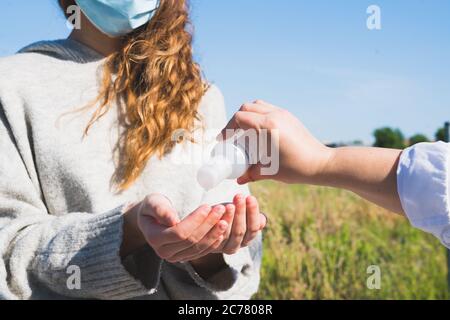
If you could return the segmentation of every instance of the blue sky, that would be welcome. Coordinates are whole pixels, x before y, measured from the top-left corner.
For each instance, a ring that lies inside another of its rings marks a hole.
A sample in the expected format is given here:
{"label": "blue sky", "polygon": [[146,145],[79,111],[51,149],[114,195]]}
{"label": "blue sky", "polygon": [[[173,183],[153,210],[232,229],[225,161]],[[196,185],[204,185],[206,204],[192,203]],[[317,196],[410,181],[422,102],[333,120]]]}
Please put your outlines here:
{"label": "blue sky", "polygon": [[[360,140],[371,143],[373,130],[381,126],[400,127],[407,136],[421,131],[431,137],[443,122],[450,119],[450,0],[316,0],[312,1],[296,0],[192,0],[192,15],[196,29],[195,42],[195,53],[209,81],[218,85],[225,95],[230,116],[243,102],[261,98],[288,109],[301,119],[324,142]],[[10,55],[23,46],[37,40],[67,37],[69,32],[54,0],[2,0],[0,4],[0,56]],[[382,30],[371,31],[366,28],[367,6],[377,4],[381,8]]]}

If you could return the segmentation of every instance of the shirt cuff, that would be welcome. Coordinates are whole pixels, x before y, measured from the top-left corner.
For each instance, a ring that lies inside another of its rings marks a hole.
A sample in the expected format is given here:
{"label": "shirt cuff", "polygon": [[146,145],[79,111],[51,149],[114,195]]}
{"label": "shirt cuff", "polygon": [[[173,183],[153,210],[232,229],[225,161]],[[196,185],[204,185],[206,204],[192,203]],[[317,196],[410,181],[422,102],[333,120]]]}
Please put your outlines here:
{"label": "shirt cuff", "polygon": [[409,220],[413,226],[424,231],[432,234],[441,240],[445,246],[450,247],[450,213],[448,201],[449,197],[449,185],[450,145],[442,142],[436,143],[422,143],[409,148],[404,151],[401,157],[397,173],[398,191],[403,208]]}

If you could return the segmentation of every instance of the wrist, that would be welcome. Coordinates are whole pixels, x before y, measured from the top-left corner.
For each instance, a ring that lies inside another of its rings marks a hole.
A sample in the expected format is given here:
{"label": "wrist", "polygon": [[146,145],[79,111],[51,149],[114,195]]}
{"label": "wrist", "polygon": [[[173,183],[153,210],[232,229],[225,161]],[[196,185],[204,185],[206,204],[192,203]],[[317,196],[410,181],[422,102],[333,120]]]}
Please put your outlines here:
{"label": "wrist", "polygon": [[193,260],[189,262],[195,270],[204,280],[209,278],[226,267],[226,264],[222,254],[210,254],[206,256],[199,259]]}
{"label": "wrist", "polygon": [[363,192],[370,192],[374,185],[384,183],[387,176],[396,171],[396,165],[394,164],[401,154],[400,150],[354,147],[342,147],[333,149],[329,152],[329,156],[320,175],[320,185],[345,189],[358,193]]}
{"label": "wrist", "polygon": [[306,182],[316,185],[330,187],[334,187],[337,182],[336,179],[336,174],[338,171],[338,155],[339,149],[324,146],[324,149],[320,151],[321,155],[320,159],[317,164],[317,168],[312,177],[311,176],[311,181]]}
{"label": "wrist", "polygon": [[358,169],[353,166],[355,165],[352,161],[351,157],[349,158],[348,148],[344,147],[339,148],[335,148],[327,147],[327,155],[324,162],[322,169],[318,178],[319,182],[321,186],[345,189],[349,190],[352,182],[352,174],[353,176]]}
{"label": "wrist", "polygon": [[123,258],[129,255],[138,250],[146,245],[146,241],[139,227],[138,221],[139,211],[139,204],[134,206],[134,205],[129,205],[124,208],[123,221],[123,237],[121,249],[121,255]]}

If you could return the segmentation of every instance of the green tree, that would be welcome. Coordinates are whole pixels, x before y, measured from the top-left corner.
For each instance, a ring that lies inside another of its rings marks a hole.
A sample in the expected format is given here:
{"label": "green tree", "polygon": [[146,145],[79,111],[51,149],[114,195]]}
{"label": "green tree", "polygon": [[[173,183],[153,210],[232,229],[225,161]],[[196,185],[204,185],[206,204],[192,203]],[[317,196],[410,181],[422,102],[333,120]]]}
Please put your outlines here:
{"label": "green tree", "polygon": [[409,145],[412,146],[419,143],[425,142],[429,142],[430,140],[425,135],[421,134],[416,134],[410,138],[409,141]]}
{"label": "green tree", "polygon": [[406,147],[405,143],[405,139],[403,133],[398,129],[393,129],[388,127],[377,129],[374,133],[375,140],[374,147],[387,148],[403,149]]}
{"label": "green tree", "polygon": [[444,141],[445,143],[445,128],[442,128],[438,129],[435,135],[436,142],[437,141]]}

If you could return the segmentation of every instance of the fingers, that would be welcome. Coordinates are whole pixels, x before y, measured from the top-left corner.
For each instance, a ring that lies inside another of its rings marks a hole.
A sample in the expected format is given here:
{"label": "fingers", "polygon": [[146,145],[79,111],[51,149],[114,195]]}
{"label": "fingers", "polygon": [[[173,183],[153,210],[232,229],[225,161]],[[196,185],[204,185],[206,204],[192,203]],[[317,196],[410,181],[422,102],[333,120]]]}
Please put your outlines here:
{"label": "fingers", "polygon": [[253,129],[262,129],[264,124],[265,116],[262,114],[251,112],[244,111],[240,111],[235,114],[235,121],[238,127],[239,128],[244,130]]}
{"label": "fingers", "polygon": [[262,213],[260,215],[260,230],[262,230],[266,228],[268,221],[268,219],[266,215]]}
{"label": "fingers", "polygon": [[173,227],[163,231],[163,235],[165,236],[165,244],[174,243],[183,241],[188,240],[192,233],[200,227],[207,218],[212,210],[210,206],[205,205],[200,207],[197,209],[180,223]]}
{"label": "fingers", "polygon": [[237,252],[240,248],[243,239],[246,233],[246,201],[244,195],[237,195],[233,202],[236,208],[235,215],[233,222],[233,225],[231,231],[230,237],[227,243],[224,248],[224,253],[229,254],[233,254]]}
{"label": "fingers", "polygon": [[237,112],[218,136],[218,140],[227,139],[227,131],[234,131],[240,129],[246,130],[251,129],[263,129],[265,117],[263,116],[280,109],[262,100],[257,100],[252,103],[247,103],[243,104],[238,112]]}
{"label": "fingers", "polygon": [[222,243],[220,245],[214,253],[223,253],[223,250],[230,237],[234,219],[236,209],[234,204],[227,204],[226,207],[226,212],[222,218],[223,221],[227,222],[228,226],[227,230],[224,234]]}
{"label": "fingers", "polygon": [[224,216],[222,218],[223,221],[227,222],[227,223],[229,227],[225,233],[224,235],[224,239],[229,239],[231,232],[231,227],[233,224],[236,208],[234,204],[227,204],[226,207],[226,212]]}
{"label": "fingers", "polygon": [[258,99],[253,102],[253,103],[264,107],[265,108],[267,108],[264,110],[268,110],[270,112],[278,110],[280,110],[280,108],[275,106],[274,105],[267,102],[261,99]]}
{"label": "fingers", "polygon": [[179,218],[176,212],[173,208],[171,203],[168,198],[162,195],[157,194],[153,194],[146,197],[141,203],[140,211],[139,213],[144,216],[148,216],[152,217],[160,224],[170,227],[174,226],[180,222]]}
{"label": "fingers", "polygon": [[254,129],[258,130],[264,127],[265,115],[252,112],[238,111],[229,122],[226,127],[222,130],[218,137],[219,140],[226,139],[230,138],[228,133],[240,129],[246,130],[250,129]]}
{"label": "fingers", "polygon": [[238,195],[233,199],[233,204],[221,205],[212,208],[206,205],[199,208],[185,219],[174,226],[168,227],[162,223],[174,223],[175,215],[169,200],[164,197],[154,195],[148,197],[143,205],[142,212],[139,216],[141,220],[140,227],[147,241],[155,250],[160,257],[170,262],[189,261],[197,259],[214,252],[220,252],[228,254],[234,254],[241,248],[247,246],[257,235],[260,230],[265,227],[267,220],[260,212],[259,205],[256,198]]}
{"label": "fingers", "polygon": [[237,179],[237,183],[241,185],[247,184],[249,183],[258,181],[263,179],[262,175],[261,174],[261,168],[262,168],[260,164],[255,164],[257,165],[252,165],[243,176],[242,176]]}
{"label": "fingers", "polygon": [[[186,239],[178,242],[172,243],[168,243],[161,248],[161,249],[166,257],[171,257],[176,254],[192,247],[195,249],[202,245],[201,250],[207,249],[201,243],[202,241],[218,223],[224,214],[226,210],[224,206],[220,205],[213,208],[208,216],[199,227],[193,230]],[[208,247],[212,245],[212,243],[208,243]],[[218,239],[216,238],[213,242]]]}
{"label": "fingers", "polygon": [[160,224],[151,216],[139,216],[139,227],[142,233],[148,244],[149,244],[156,250],[165,243],[165,239],[166,238],[162,237],[163,232],[167,230],[167,227]]}
{"label": "fingers", "polygon": [[192,233],[188,239],[188,240],[191,244],[195,244],[201,241],[211,230],[220,220],[225,213],[226,209],[223,205],[219,205],[219,206],[214,207],[212,211],[206,220]]}
{"label": "fingers", "polygon": [[208,230],[208,233],[203,236],[201,240],[194,244],[191,242],[195,240],[193,238],[187,247],[185,243],[175,244],[169,245],[168,251],[172,251],[167,253],[173,258],[167,261],[180,261],[182,256],[183,261],[188,261],[196,259],[213,252],[220,248],[224,240],[228,238],[230,233],[232,223],[235,211],[235,207],[233,204],[229,204],[224,207],[222,206],[215,207],[218,209],[224,208],[226,210],[222,217],[219,216],[220,221],[212,220],[210,224],[215,225],[215,227]]}
{"label": "fingers", "polygon": [[241,106],[240,111],[251,112],[262,114],[267,114],[274,111],[275,107],[272,106],[268,104],[261,100],[256,100],[255,102],[251,103],[246,103]]}
{"label": "fingers", "polygon": [[243,247],[247,246],[257,235],[261,228],[261,222],[260,211],[258,202],[255,197],[251,196],[246,199],[246,209],[247,207],[246,222],[247,230],[241,245]]}
{"label": "fingers", "polygon": [[268,220],[260,211],[259,204],[255,197],[247,197],[237,194],[232,203],[225,206],[221,205],[211,208],[203,205],[175,227],[168,228],[160,224],[151,216],[146,217],[145,232],[148,236],[148,241],[160,257],[171,263],[196,260],[211,253],[235,254],[238,250],[249,245],[266,225]]}
{"label": "fingers", "polygon": [[224,236],[222,234],[217,241],[206,250],[204,252],[188,257],[182,259],[181,261],[192,261],[197,260],[206,256],[217,251],[220,247],[222,244],[224,240]]}
{"label": "fingers", "polygon": [[223,234],[227,231],[228,225],[225,221],[221,221],[215,225],[209,233],[207,233],[203,239],[197,243],[186,249],[176,254],[172,257],[166,261],[172,262],[187,261],[197,259],[208,254],[216,249],[214,246],[221,242],[224,238]]}

